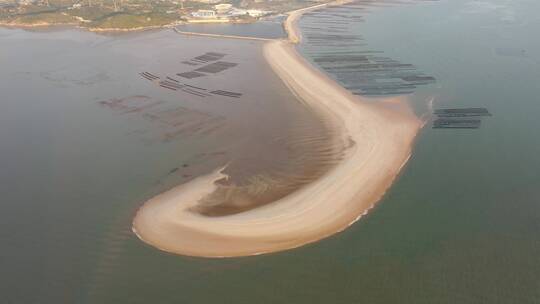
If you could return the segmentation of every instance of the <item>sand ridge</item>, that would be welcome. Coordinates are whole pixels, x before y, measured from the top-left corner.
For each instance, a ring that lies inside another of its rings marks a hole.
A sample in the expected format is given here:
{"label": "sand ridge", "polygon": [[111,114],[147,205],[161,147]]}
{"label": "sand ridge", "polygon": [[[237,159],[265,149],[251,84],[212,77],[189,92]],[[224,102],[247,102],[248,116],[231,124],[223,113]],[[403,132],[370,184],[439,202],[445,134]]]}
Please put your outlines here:
{"label": "sand ridge", "polygon": [[275,72],[301,101],[319,115],[328,120],[338,135],[333,140],[333,144],[348,146],[342,161],[317,180],[283,198],[265,206],[237,214],[219,217],[206,217],[190,211],[197,202],[215,190],[217,181],[225,177],[222,168],[165,192],[147,201],[138,211],[133,222],[133,231],[145,242],[164,251],[183,255],[207,257],[228,257],[253,255],[290,249],[325,238],[346,228],[369,210],[384,194],[410,156],[412,144],[421,124],[402,98],[393,98],[377,103],[369,102],[352,94],[314,67],[298,54],[294,46],[301,38],[295,25],[301,14],[308,10],[304,9],[290,13],[285,25],[291,40],[278,40],[265,43],[263,50],[265,58]]}

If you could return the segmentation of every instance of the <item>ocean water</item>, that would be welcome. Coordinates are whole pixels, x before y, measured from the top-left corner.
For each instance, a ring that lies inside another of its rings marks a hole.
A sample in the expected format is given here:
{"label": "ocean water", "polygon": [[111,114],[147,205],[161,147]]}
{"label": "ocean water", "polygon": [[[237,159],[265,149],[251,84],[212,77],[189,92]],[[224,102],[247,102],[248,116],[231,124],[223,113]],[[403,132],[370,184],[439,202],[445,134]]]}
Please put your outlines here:
{"label": "ocean water", "polygon": [[[344,232],[306,247],[269,255],[221,260],[182,257],[164,253],[142,243],[130,231],[131,217],[139,204],[152,195],[237,157],[236,176],[248,176],[262,170],[245,164],[275,165],[274,159],[259,163],[269,138],[291,127],[297,117],[310,126],[318,126],[294,102],[275,76],[265,68],[256,43],[196,38],[181,40],[170,30],[108,38],[84,32],[29,33],[17,30],[1,30],[0,85],[2,95],[0,117],[0,185],[3,197],[0,207],[0,294],[4,303],[420,303],[538,303],[540,296],[540,174],[540,137],[535,133],[540,106],[536,89],[540,79],[540,42],[533,37],[540,27],[537,2],[529,0],[446,0],[363,3],[345,13],[356,22],[342,22],[344,12],[321,11],[334,25],[323,25],[351,36],[348,45],[336,45],[334,36],[318,37],[317,46],[302,45],[298,48],[315,63],[322,53],[375,54],[380,62],[391,63],[394,68],[352,80],[345,73],[329,74],[345,84],[359,83],[358,93],[373,99],[373,80],[391,81],[393,89],[411,73],[436,79],[401,92],[376,88],[383,96],[404,94],[427,123],[418,137],[411,160],[386,196],[370,213]],[[146,71],[162,77],[192,70],[184,61],[206,52],[226,53],[224,60],[240,64],[220,74],[202,79],[178,80],[194,85],[243,93],[241,100],[204,97],[163,88],[138,74]],[[492,113],[477,130],[431,130],[431,108],[485,106]],[[158,113],[175,112],[180,105],[189,123],[187,129],[170,129],[171,120],[153,118]],[[163,103],[151,105],[147,98]],[[287,153],[277,159],[289,159]]]}
{"label": "ocean water", "polygon": [[[231,177],[221,188],[228,198],[227,204],[205,207],[201,211],[212,216],[251,208],[289,192],[323,172],[323,167],[315,167],[328,153],[323,151],[327,130],[323,122],[300,104],[266,64],[262,55],[260,42],[210,39],[182,36],[171,30],[155,31],[115,36],[104,36],[77,30],[27,31],[1,28],[0,90],[2,94],[0,117],[0,186],[2,197],[0,216],[2,243],[0,247],[1,303],[113,303],[109,293],[118,290],[125,303],[149,300],[137,293],[129,296],[124,289],[110,286],[115,276],[128,274],[125,269],[139,270],[133,263],[146,253],[163,258],[168,256],[142,243],[131,231],[131,219],[140,205],[154,195],[223,166]],[[141,261],[143,267],[158,263],[151,260]],[[234,206],[239,199],[244,203],[240,208]],[[144,270],[141,276],[148,277]]]}
{"label": "ocean water", "polygon": [[[540,8],[538,2],[497,0],[481,1],[411,1],[399,3],[359,1],[354,5],[364,7],[358,12],[360,22],[346,24],[347,31],[363,38],[360,46],[325,46],[322,51],[377,51],[376,56],[413,65],[415,73],[424,73],[435,78],[436,82],[418,86],[405,95],[420,116],[426,120],[426,126],[419,134],[412,157],[401,176],[386,196],[371,213],[345,232],[324,243],[312,247],[319,252],[339,252],[318,270],[338,276],[339,303],[537,303],[540,298],[540,199],[540,156],[540,137],[535,135],[540,107],[537,90],[540,77],[540,41],[531,37],[540,29],[540,20],[535,12]],[[475,130],[447,130],[431,129],[432,108],[486,107],[494,116],[482,119],[482,128]],[[318,302],[332,302],[332,294],[321,287],[313,297]],[[309,38],[301,49],[314,60],[322,56],[316,47],[310,47]],[[350,77],[357,80],[358,75],[379,76],[372,71]],[[349,78],[341,79],[330,71],[332,76],[347,85]],[[308,16],[301,25],[313,26]],[[334,9],[327,9],[322,14],[332,14]],[[333,17],[333,23],[343,17]]]}

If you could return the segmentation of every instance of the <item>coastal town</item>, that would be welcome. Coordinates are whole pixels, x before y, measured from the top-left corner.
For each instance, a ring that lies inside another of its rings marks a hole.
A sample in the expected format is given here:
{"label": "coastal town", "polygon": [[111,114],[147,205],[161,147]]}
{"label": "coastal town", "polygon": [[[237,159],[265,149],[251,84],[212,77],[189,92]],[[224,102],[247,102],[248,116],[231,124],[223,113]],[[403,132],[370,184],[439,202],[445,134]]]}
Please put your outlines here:
{"label": "coastal town", "polygon": [[328,2],[327,0],[234,0],[194,0],[190,1],[174,0],[153,0],[149,1],[135,0],[0,0],[0,25],[15,27],[41,27],[63,25],[77,26],[97,31],[117,30],[122,31],[164,27],[190,23],[251,23],[266,17],[281,14],[288,11],[321,3]]}

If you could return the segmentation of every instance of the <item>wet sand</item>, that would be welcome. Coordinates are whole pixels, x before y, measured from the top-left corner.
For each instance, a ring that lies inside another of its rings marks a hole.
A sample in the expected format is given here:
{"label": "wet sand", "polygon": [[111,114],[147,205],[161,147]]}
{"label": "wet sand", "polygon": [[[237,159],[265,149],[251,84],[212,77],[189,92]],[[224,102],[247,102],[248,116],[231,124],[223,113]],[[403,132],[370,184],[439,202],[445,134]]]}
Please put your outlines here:
{"label": "wet sand", "polygon": [[287,41],[276,40],[264,44],[264,55],[273,70],[300,100],[333,129],[330,145],[337,150],[347,147],[342,160],[317,180],[270,204],[247,211],[227,216],[209,217],[193,211],[207,197],[216,191],[219,181],[227,178],[222,167],[210,174],[197,178],[150,199],[139,210],[133,222],[133,231],[145,242],[162,250],[183,255],[210,257],[228,257],[253,255],[289,249],[322,239],[346,228],[369,210],[384,194],[410,156],[412,144],[421,124],[402,97],[369,102],[352,94],[315,68],[297,53],[293,45],[301,39],[295,24],[305,9],[290,14],[285,26],[291,40]]}

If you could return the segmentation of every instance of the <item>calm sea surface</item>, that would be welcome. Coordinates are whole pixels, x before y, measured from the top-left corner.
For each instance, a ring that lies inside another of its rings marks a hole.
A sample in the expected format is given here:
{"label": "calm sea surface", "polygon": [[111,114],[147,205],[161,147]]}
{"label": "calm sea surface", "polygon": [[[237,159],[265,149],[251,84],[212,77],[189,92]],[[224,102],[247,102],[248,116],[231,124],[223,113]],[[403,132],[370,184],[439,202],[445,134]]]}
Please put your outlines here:
{"label": "calm sea surface", "polygon": [[[297,151],[287,149],[290,138],[306,136],[303,129],[325,131],[321,125],[302,109],[268,68],[260,54],[260,44],[252,42],[181,37],[169,30],[107,37],[73,30],[34,33],[0,28],[0,194],[0,303],[457,303],[536,303],[540,302],[540,137],[536,134],[540,104],[537,89],[540,78],[540,41],[533,36],[540,28],[539,3],[531,0],[445,0],[392,3],[375,6],[362,3],[343,11],[329,8],[305,17],[301,23],[305,35],[312,34],[300,48],[315,63],[354,92],[367,97],[405,95],[428,122],[419,135],[412,158],[391,190],[370,214],[344,232],[323,241],[291,251],[248,258],[217,260],[181,257],[163,253],[139,241],[130,231],[132,215],[143,201],[157,193],[231,161],[230,173],[239,177],[239,183],[270,168],[297,168],[304,147]],[[431,130],[430,108],[485,106],[492,113],[477,130]],[[183,63],[207,52],[226,54],[220,60],[239,64],[215,75],[187,79],[174,75],[199,68]],[[208,91],[224,90],[243,94],[240,98],[193,95],[202,90],[173,91],[141,76],[144,71],[163,79],[167,76]]]}

